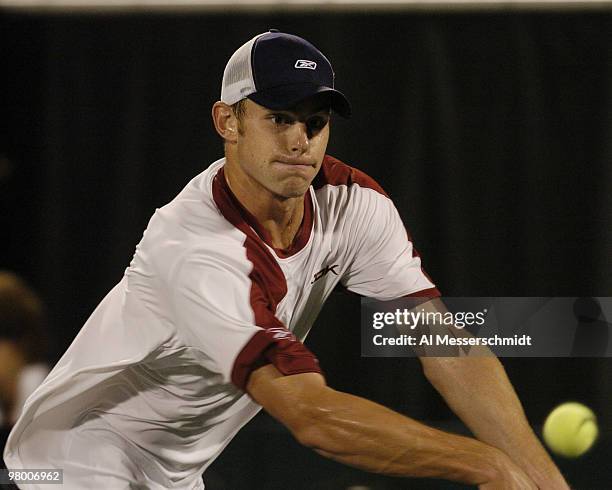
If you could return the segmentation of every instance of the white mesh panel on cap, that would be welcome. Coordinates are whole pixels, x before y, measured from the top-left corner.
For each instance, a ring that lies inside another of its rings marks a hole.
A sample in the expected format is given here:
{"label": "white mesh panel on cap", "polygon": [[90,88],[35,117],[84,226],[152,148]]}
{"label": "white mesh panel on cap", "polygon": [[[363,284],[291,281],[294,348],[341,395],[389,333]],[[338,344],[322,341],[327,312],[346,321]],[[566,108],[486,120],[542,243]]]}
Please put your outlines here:
{"label": "white mesh panel on cap", "polygon": [[251,53],[253,45],[257,38],[268,33],[263,33],[256,36],[237,49],[230,58],[225,68],[223,76],[221,92],[221,101],[231,105],[248,96],[256,91],[255,85],[252,72],[251,59]]}

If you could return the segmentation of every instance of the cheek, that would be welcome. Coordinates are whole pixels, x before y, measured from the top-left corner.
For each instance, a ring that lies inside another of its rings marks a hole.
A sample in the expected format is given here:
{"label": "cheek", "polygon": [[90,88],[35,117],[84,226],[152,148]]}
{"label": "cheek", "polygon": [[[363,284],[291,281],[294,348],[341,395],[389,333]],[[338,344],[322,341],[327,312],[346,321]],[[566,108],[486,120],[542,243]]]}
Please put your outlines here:
{"label": "cheek", "polygon": [[329,139],[329,125],[324,130],[319,133],[313,140],[314,146],[314,151],[318,154],[323,154],[324,156],[326,150]]}
{"label": "cheek", "polygon": [[279,143],[275,137],[266,132],[257,132],[253,131],[246,140],[245,149],[251,157],[254,160],[258,162],[265,161],[270,158],[272,153],[279,147]]}
{"label": "cheek", "polygon": [[238,149],[238,159],[243,169],[246,173],[259,180],[264,179],[265,181],[272,170],[270,164],[277,152],[277,142],[268,135],[249,133],[249,136],[243,139]]}

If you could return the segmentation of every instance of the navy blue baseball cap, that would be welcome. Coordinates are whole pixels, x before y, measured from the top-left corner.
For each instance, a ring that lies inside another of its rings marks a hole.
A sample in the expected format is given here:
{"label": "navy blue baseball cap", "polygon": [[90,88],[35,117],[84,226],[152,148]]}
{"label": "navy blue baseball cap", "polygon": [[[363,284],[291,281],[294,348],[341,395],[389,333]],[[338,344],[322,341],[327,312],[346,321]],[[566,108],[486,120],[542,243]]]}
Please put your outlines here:
{"label": "navy blue baseball cap", "polygon": [[303,38],[274,30],[256,36],[238,49],[231,57],[226,66],[223,77],[221,95],[221,101],[231,105],[247,97],[266,108],[280,110],[289,109],[305,99],[318,94],[328,94],[331,108],[343,117],[349,117],[351,113],[350,104],[344,95],[334,87],[335,76],[330,62],[317,48]]}

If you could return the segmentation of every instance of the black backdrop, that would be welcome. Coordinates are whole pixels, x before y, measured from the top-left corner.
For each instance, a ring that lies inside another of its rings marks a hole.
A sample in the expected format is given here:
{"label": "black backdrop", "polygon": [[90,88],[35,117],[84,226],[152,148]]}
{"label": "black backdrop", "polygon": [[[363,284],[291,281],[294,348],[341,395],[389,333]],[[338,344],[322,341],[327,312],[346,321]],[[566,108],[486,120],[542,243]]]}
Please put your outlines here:
{"label": "black backdrop", "polygon": [[[612,13],[503,13],[424,14],[364,12],[360,14],[333,13],[51,16],[5,14],[0,17],[2,65],[2,129],[0,144],[1,267],[21,273],[42,293],[51,311],[50,359],[58,358],[97,303],[122,274],[153,210],[170,200],[190,178],[223,153],[210,121],[210,107],[218,97],[223,66],[235,48],[255,34],[273,27],[307,37],[328,55],[335,67],[338,87],[351,99],[355,116],[349,121],[334,119],[329,153],[368,172],[381,183],[395,201],[421,253],[426,268],[446,296],[612,296]],[[422,378],[417,360],[359,359],[359,303],[341,295],[329,302],[307,343],[318,354],[332,386],[378,400],[412,416],[437,421],[452,420],[450,412]],[[576,398],[594,407],[610,432],[612,397],[612,363],[602,359],[504,359],[504,363],[536,427],[555,403]]]}

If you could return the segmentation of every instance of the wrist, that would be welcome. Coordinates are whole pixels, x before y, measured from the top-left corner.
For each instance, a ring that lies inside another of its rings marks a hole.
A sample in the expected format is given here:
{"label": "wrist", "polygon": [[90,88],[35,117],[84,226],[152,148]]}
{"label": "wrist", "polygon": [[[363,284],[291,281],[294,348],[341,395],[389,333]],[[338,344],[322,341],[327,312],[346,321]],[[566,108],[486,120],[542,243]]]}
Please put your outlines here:
{"label": "wrist", "polygon": [[496,448],[491,447],[488,457],[489,465],[487,468],[487,482],[497,481],[501,481],[510,469],[514,469],[516,466],[506,453]]}
{"label": "wrist", "polygon": [[469,456],[463,460],[462,467],[464,470],[461,481],[468,484],[475,485],[480,485],[492,482],[498,481],[512,463],[508,456],[500,450],[481,441],[473,440],[478,445],[469,451]]}

